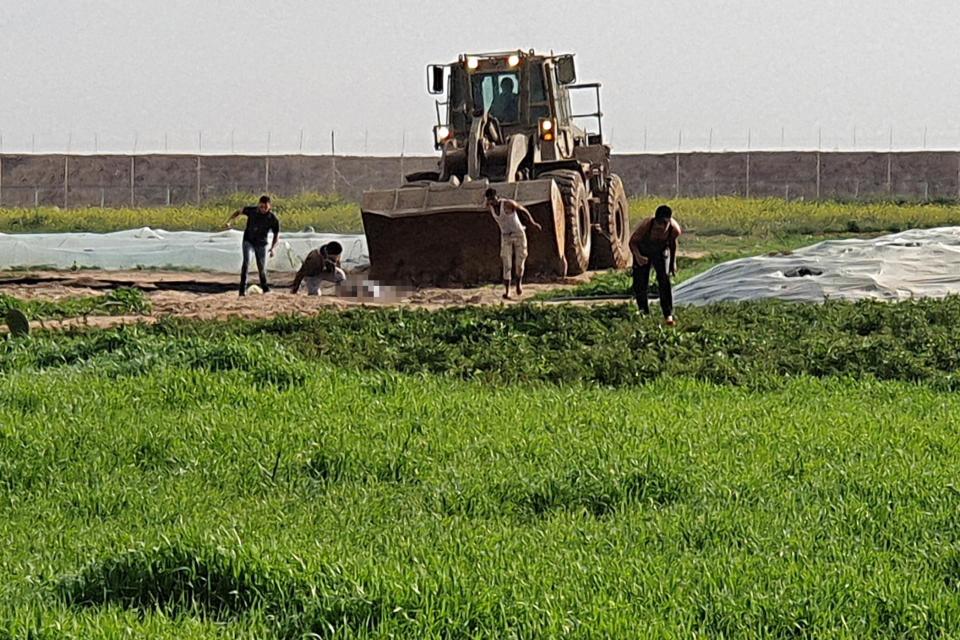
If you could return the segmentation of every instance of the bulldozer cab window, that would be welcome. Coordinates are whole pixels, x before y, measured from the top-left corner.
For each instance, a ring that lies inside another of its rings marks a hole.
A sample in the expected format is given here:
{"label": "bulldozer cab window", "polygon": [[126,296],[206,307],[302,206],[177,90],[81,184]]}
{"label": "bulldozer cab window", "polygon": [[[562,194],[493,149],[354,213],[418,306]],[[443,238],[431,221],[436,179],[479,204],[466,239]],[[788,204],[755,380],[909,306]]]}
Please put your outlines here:
{"label": "bulldozer cab window", "polygon": [[547,118],[551,117],[550,106],[543,74],[543,68],[539,66],[531,66],[529,77],[530,77],[530,104],[529,109],[531,122],[536,122],[541,118]]}
{"label": "bulldozer cab window", "polygon": [[557,116],[561,124],[566,124],[570,123],[572,116],[569,93],[567,87],[561,84],[558,77],[555,76],[555,88],[557,100]]}
{"label": "bulldozer cab window", "polygon": [[505,72],[503,73],[477,74],[472,77],[474,104],[475,109],[489,114],[503,124],[516,123],[519,119],[519,78],[516,72]]}

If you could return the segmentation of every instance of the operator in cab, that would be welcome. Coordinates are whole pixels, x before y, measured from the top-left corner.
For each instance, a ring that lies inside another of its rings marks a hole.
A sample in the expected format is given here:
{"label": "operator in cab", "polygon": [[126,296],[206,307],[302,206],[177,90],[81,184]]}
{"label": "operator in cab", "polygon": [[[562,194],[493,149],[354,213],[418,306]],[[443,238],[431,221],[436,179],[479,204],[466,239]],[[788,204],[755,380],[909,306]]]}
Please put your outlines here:
{"label": "operator in cab", "polygon": [[494,99],[489,110],[490,115],[502,123],[511,123],[516,122],[519,118],[519,105],[518,94],[514,92],[515,86],[514,78],[506,77],[500,81],[500,92]]}
{"label": "operator in cab", "polygon": [[502,274],[505,291],[502,298],[510,301],[511,275],[516,270],[516,294],[522,296],[522,280],[524,273],[524,267],[528,252],[526,233],[519,216],[521,212],[530,226],[538,230],[543,228],[537,223],[527,209],[515,201],[500,197],[495,188],[488,188],[485,192],[485,200],[489,211],[500,229],[500,253],[503,269]]}
{"label": "operator in cab", "polygon": [[640,313],[649,314],[648,292],[651,268],[656,272],[660,304],[666,325],[674,326],[672,287],[670,277],[676,275],[677,241],[682,232],[680,225],[672,217],[672,209],[666,204],[657,207],[654,215],[641,222],[633,233],[629,241],[629,247],[633,257],[633,290]]}

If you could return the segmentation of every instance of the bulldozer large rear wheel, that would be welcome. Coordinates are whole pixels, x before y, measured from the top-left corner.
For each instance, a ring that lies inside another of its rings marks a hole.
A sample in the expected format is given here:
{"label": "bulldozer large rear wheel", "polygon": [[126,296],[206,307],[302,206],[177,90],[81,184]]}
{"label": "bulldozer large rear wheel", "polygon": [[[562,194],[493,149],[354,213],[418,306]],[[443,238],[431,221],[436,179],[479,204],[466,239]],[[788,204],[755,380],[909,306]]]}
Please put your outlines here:
{"label": "bulldozer large rear wheel", "polygon": [[564,204],[565,222],[565,236],[564,249],[568,275],[577,275],[587,270],[590,261],[591,249],[591,221],[588,191],[580,174],[573,170],[555,170],[540,175],[539,178],[551,178],[558,184]]}
{"label": "bulldozer large rear wheel", "polygon": [[632,261],[628,245],[630,233],[629,204],[621,178],[614,173],[611,177],[606,199],[600,206],[599,227],[593,231],[593,242],[590,261],[590,269],[622,269],[628,267]]}

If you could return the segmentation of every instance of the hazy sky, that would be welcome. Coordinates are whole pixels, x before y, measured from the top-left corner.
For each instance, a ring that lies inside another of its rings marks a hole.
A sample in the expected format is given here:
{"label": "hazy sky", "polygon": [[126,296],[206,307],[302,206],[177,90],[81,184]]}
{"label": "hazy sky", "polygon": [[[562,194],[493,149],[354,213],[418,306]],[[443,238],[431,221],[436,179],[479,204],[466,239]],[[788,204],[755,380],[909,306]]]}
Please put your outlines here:
{"label": "hazy sky", "polygon": [[[188,0],[0,0],[0,125],[4,151],[94,151],[95,139],[100,151],[197,151],[201,130],[203,152],[223,152],[236,151],[263,153],[269,140],[273,151],[297,151],[303,130],[305,152],[327,152],[332,128],[336,131],[338,153],[399,153],[406,133],[406,153],[432,153],[433,98],[426,93],[426,64],[453,61],[459,52],[529,48],[576,52],[580,80],[604,82],[605,127],[614,148],[621,151],[742,148],[773,147],[817,148],[854,148],[887,148],[892,126],[895,148],[922,148],[925,128],[928,148],[960,149],[960,4],[954,0],[663,0],[594,2],[485,0],[475,3],[458,1]],[[486,16],[472,24],[461,12]]]}

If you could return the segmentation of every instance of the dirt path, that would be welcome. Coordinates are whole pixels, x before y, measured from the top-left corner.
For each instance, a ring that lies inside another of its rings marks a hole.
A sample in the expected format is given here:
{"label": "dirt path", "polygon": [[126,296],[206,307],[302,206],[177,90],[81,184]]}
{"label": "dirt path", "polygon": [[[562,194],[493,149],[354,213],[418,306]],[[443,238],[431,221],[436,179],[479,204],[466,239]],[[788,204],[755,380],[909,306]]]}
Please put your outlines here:
{"label": "dirt path", "polygon": [[290,277],[276,277],[272,291],[267,294],[239,297],[236,292],[237,279],[234,274],[145,271],[90,271],[72,272],[50,271],[26,271],[0,273],[0,293],[23,299],[57,300],[72,297],[101,295],[120,287],[133,287],[143,290],[152,303],[152,311],[146,316],[101,316],[31,323],[36,328],[65,328],[77,326],[107,327],[140,322],[152,323],[160,318],[171,316],[206,320],[234,318],[259,319],[283,315],[312,315],[320,309],[342,309],[364,306],[394,306],[431,309],[471,305],[502,305],[528,301],[539,292],[575,285],[589,280],[589,274],[554,283],[537,283],[526,285],[523,298],[503,301],[501,287],[489,286],[470,288],[432,288],[395,293],[378,298],[346,298],[329,295],[317,296],[296,295],[289,293]]}

